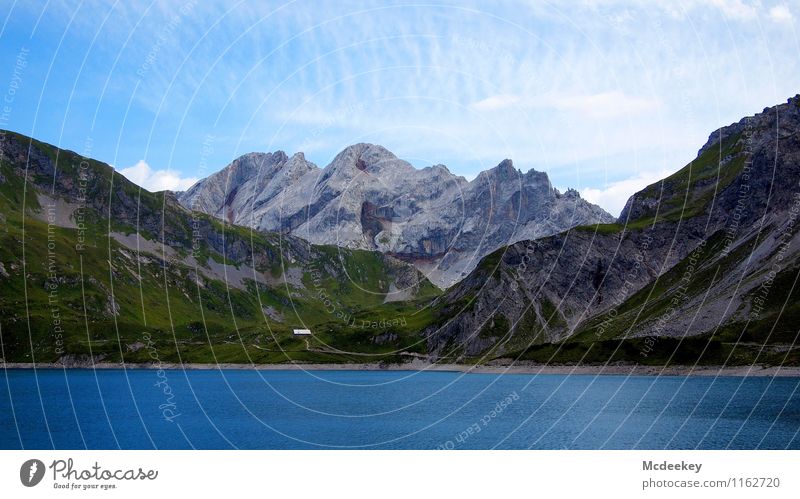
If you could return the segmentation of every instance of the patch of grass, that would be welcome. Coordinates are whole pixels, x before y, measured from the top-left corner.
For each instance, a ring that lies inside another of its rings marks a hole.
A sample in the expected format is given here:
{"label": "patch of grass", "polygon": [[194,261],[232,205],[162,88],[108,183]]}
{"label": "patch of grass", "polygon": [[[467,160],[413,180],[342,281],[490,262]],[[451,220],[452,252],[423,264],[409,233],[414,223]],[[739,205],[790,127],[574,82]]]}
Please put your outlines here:
{"label": "patch of grass", "polygon": [[[573,336],[579,340],[610,339],[624,336],[628,331],[636,329],[636,325],[657,319],[669,309],[674,294],[681,288],[685,296],[680,300],[683,303],[704,292],[711,284],[715,278],[719,280],[746,256],[758,242],[754,237],[726,256],[721,253],[724,247],[725,236],[723,231],[718,231],[707,239],[705,247],[695,253],[694,262],[692,262],[691,254],[649,284],[632,295],[621,304],[615,308],[616,313],[613,317],[606,313],[601,313],[580,325]],[[692,264],[694,268],[689,274],[689,282],[682,285],[683,280]]]}
{"label": "patch of grass", "polygon": [[484,338],[499,338],[508,334],[510,330],[510,324],[506,317],[496,312],[486,323],[479,333],[479,337]]}
{"label": "patch of grass", "polygon": [[[783,353],[767,352],[760,352],[759,348],[750,346],[735,346],[710,338],[706,335],[687,338],[657,338],[654,343],[652,339],[640,338],[617,340],[585,341],[586,342],[572,341],[556,344],[535,345],[506,357],[546,364],[574,364],[597,365],[628,363],[660,367],[664,366],[707,365],[749,365],[754,363],[776,365],[781,363]],[[799,350],[790,354],[796,363],[799,359]]]}
{"label": "patch of grass", "polygon": [[[704,214],[708,205],[716,194],[720,193],[734,181],[742,171],[746,160],[742,142],[742,134],[737,134],[724,139],[719,146],[709,148],[679,171],[656,183],[650,185],[635,195],[638,200],[650,199],[658,201],[657,206],[652,210],[644,214],[639,218],[660,221],[677,221]],[[637,223],[638,219],[630,222]]]}
{"label": "patch of grass", "polygon": [[[424,303],[441,292],[423,278],[418,295],[424,302],[382,304],[386,292],[398,273],[410,269],[377,253],[308,246],[297,252],[299,242],[281,241],[281,236],[229,225],[203,214],[187,212],[164,193],[149,193],[115,174],[109,166],[87,159],[82,172],[91,178],[90,199],[84,211],[85,231],[48,225],[29,215],[23,218],[22,189],[27,188],[28,209],[36,209],[37,178],[26,186],[18,174],[21,165],[0,162],[0,214],[0,259],[8,275],[0,277],[0,322],[6,361],[55,361],[62,355],[101,355],[110,360],[148,361],[148,352],[131,347],[150,335],[163,361],[177,361],[184,354],[191,360],[211,362],[216,352],[223,361],[248,362],[248,357],[265,362],[287,361],[284,348],[293,359],[315,361],[355,361],[353,356],[307,350],[306,344],[292,335],[292,328],[304,323],[323,333],[333,345],[371,345],[375,353],[390,352],[398,345],[413,348],[419,332],[433,317]],[[193,254],[201,264],[211,259],[230,265],[254,264],[275,278],[282,273],[282,264],[321,270],[323,288],[337,310],[370,323],[371,327],[349,330],[325,309],[329,306],[314,287],[272,285],[248,280],[246,289],[232,288],[202,272],[198,283],[194,268],[180,259]],[[41,148],[44,160],[58,163],[57,191],[69,201],[82,158],[77,154],[34,141],[33,148]],[[147,239],[166,242],[181,258],[163,261],[160,254],[136,253],[108,236],[109,229],[129,234],[137,232]],[[381,345],[372,339],[386,332],[400,337]],[[144,223],[165,228],[160,234],[151,234],[142,228]],[[270,307],[282,320],[266,317],[261,307]],[[290,264],[283,248],[302,259]],[[235,261],[221,252],[234,250],[241,258]],[[75,250],[79,235],[85,238],[84,250]],[[204,237],[199,241],[191,241],[194,228]],[[402,325],[388,320],[395,317],[404,317]],[[35,165],[41,173],[49,168],[41,163]],[[330,331],[324,331],[322,325],[331,323]],[[43,176],[38,181],[53,182]],[[28,141],[22,136],[10,139]]]}

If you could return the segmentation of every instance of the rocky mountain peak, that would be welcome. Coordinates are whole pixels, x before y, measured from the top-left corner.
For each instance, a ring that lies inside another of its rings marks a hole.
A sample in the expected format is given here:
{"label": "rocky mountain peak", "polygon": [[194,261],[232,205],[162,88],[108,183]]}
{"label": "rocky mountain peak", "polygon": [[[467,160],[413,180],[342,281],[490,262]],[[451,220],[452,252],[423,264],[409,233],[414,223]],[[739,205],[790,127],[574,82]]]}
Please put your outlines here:
{"label": "rocky mountain peak", "polygon": [[505,159],[496,166],[488,170],[481,172],[476,179],[479,183],[486,182],[493,184],[508,182],[519,181],[522,176],[521,172],[515,168],[511,159]]}
{"label": "rocky mountain peak", "polygon": [[[546,173],[532,170],[525,174],[516,169],[512,160],[506,159],[471,182],[454,175],[442,164],[418,170],[379,144],[359,143],[345,147],[321,172],[300,154],[281,160],[278,152],[262,161],[280,163],[280,167],[246,179],[238,178],[226,190],[210,177],[204,181],[204,189],[192,189],[178,198],[188,207],[197,197],[206,200],[200,206],[202,210],[229,221],[268,231],[288,232],[315,243],[381,251],[413,263],[440,287],[450,286],[473,269],[481,257],[503,245],[520,240],[552,234],[576,225],[609,221],[610,215],[576,196],[556,197]],[[240,158],[239,162],[258,161]]]}
{"label": "rocky mountain peak", "polygon": [[568,188],[563,195],[565,198],[574,199],[579,199],[581,198],[580,193],[576,190],[572,188]]}
{"label": "rocky mountain peak", "polygon": [[410,166],[405,162],[400,160],[391,152],[382,146],[368,143],[357,143],[349,146],[342,150],[325,169],[328,172],[337,172],[356,173],[353,171],[372,172],[377,172],[383,169],[388,165],[393,165],[399,163]]}
{"label": "rocky mountain peak", "polygon": [[428,170],[435,172],[439,172],[453,175],[452,174],[446,165],[441,164],[438,164],[423,168],[423,171]]}
{"label": "rocky mountain peak", "polygon": [[282,163],[288,160],[288,155],[282,150],[278,150],[273,153],[272,154],[272,162],[275,163]]}
{"label": "rocky mountain peak", "polygon": [[515,177],[521,175],[520,171],[514,167],[513,161],[510,159],[504,159],[495,167],[489,170],[489,173],[492,173],[502,178],[510,178]]}
{"label": "rocky mountain peak", "polygon": [[[658,213],[662,216],[677,216],[682,208],[686,194],[685,182],[687,178],[705,180],[691,183],[691,199],[715,199],[715,205],[719,204],[719,194],[740,172],[744,165],[760,152],[773,146],[776,138],[780,145],[789,144],[800,128],[800,97],[788,98],[786,103],[767,108],[760,112],[718,129],[711,134],[705,144],[699,149],[697,157],[682,169],[634,194],[627,202],[618,219],[622,223],[653,216]],[[696,206],[695,210],[700,210],[702,206]]]}
{"label": "rocky mountain peak", "polygon": [[771,107],[764,108],[762,111],[751,116],[747,116],[736,122],[718,129],[711,133],[707,141],[698,151],[698,157],[713,146],[721,144],[726,138],[731,137],[744,132],[750,133],[760,128],[769,127],[775,128],[776,116],[780,115],[785,123],[787,119],[796,118],[800,110],[800,93],[795,96],[788,98],[786,103]]}
{"label": "rocky mountain peak", "polygon": [[308,162],[302,152],[298,152],[284,162],[282,166],[283,173],[288,177],[295,179],[300,177],[311,171],[318,170],[318,168],[314,163]]}
{"label": "rocky mountain peak", "polygon": [[501,171],[511,171],[515,172],[518,171],[514,168],[513,161],[510,159],[505,159],[499,163],[496,168],[496,170]]}

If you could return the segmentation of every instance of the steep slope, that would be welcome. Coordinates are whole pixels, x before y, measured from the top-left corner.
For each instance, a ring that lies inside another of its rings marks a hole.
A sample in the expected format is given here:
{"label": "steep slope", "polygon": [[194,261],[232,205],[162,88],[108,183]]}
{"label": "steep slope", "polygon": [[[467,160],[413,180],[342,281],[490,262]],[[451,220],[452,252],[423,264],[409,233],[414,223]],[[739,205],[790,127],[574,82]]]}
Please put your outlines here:
{"label": "steep slope", "polygon": [[379,145],[356,144],[342,151],[322,170],[304,160],[300,153],[288,159],[283,152],[247,155],[177,196],[183,204],[235,223],[269,231],[287,232],[314,243],[380,251],[412,263],[440,287],[447,288],[471,271],[482,257],[500,247],[516,241],[549,235],[577,225],[613,221],[612,217],[598,207],[586,202],[573,190],[563,195],[553,188],[546,174],[532,170],[523,175],[508,159],[469,182],[454,175],[442,164],[418,170]]}
{"label": "steep slope", "polygon": [[796,345],[800,312],[797,289],[800,191],[800,95],[713,133],[689,166],[632,196],[617,223],[579,227],[550,237],[513,244],[486,257],[472,274],[437,300],[440,324],[425,331],[430,350],[440,357],[511,356],[544,361],[590,361],[637,360],[643,362],[800,362]]}
{"label": "steep slope", "polygon": [[[279,362],[292,359],[336,362],[390,357],[402,349],[421,350],[416,324],[431,314],[424,306],[437,289],[409,264],[377,252],[312,245],[292,236],[252,231],[182,207],[171,193],[151,193],[137,187],[107,165],[11,132],[0,131],[0,356],[7,361],[72,361],[87,358],[135,361],[195,361]],[[402,316],[403,321],[394,325],[393,336],[380,343],[371,340],[388,326],[377,319]],[[305,339],[293,337],[291,329],[310,326],[316,335]],[[369,326],[344,328],[355,316],[369,321]],[[271,157],[275,166],[291,159]]]}
{"label": "steep slope", "polygon": [[246,226],[251,226],[253,209],[271,201],[277,197],[289,186],[307,173],[317,169],[316,165],[306,161],[301,152],[289,158],[282,150],[274,153],[252,153],[241,156],[224,169],[197,183],[187,191],[180,194],[180,198],[187,208],[213,215],[230,223]]}

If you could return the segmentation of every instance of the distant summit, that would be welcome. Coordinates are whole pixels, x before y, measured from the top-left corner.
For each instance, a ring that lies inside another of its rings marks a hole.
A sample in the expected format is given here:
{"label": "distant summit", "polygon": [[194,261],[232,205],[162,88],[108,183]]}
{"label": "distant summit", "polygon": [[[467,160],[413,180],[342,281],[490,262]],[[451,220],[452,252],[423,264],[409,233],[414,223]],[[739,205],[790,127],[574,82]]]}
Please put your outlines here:
{"label": "distant summit", "polygon": [[524,174],[517,170],[510,159],[505,159],[495,167],[481,173],[471,182],[453,174],[442,164],[418,170],[380,145],[360,143],[344,148],[324,170],[305,160],[300,152],[288,160],[284,152],[248,154],[235,160],[221,171],[199,182],[177,197],[184,206],[205,212],[233,223],[263,230],[290,233],[314,243],[381,251],[412,263],[440,287],[449,287],[474,269],[480,259],[500,247],[517,241],[550,235],[580,224],[613,222],[614,218],[600,208],[585,201],[573,190],[563,195],[553,188],[546,174],[532,170]]}

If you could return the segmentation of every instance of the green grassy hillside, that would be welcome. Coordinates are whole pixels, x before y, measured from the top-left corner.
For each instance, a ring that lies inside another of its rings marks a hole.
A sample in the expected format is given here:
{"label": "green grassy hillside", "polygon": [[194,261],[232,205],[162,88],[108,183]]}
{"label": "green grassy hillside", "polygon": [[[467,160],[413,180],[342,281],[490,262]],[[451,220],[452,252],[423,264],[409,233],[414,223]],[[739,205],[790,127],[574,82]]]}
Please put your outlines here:
{"label": "green grassy hillside", "polygon": [[[405,353],[422,351],[416,332],[431,319],[425,304],[440,291],[410,266],[379,253],[310,245],[298,239],[227,225],[206,215],[190,212],[179,206],[170,192],[152,193],[133,185],[109,166],[8,131],[3,136],[0,170],[0,356],[7,361],[38,362],[96,359],[135,362],[285,362],[289,360],[327,362],[394,360]],[[407,301],[385,302],[390,289],[407,289]],[[292,328],[309,327],[315,334],[309,339],[294,337]]]}

